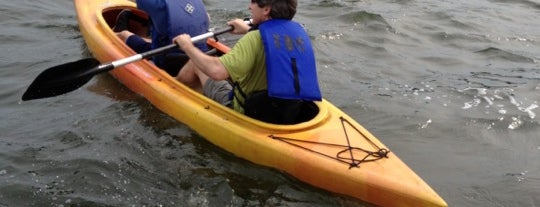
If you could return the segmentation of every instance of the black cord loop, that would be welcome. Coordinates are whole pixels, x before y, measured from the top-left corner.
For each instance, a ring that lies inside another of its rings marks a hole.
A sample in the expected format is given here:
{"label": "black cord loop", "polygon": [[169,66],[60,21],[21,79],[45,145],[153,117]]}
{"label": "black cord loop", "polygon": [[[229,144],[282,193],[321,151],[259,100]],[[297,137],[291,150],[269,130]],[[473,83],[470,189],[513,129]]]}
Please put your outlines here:
{"label": "black cord loop", "polygon": [[[388,158],[389,150],[378,146],[371,140],[349,122],[349,121],[342,117],[340,117],[345,137],[348,145],[343,145],[328,143],[317,142],[295,139],[293,138],[281,137],[273,135],[269,135],[270,138],[281,141],[288,144],[322,156],[333,159],[335,160],[349,165],[349,169],[354,167],[359,168],[361,163],[370,162],[385,158]],[[365,139],[369,143],[377,150],[375,151],[371,151],[357,147],[351,146],[347,129],[346,124],[351,127],[358,133],[362,135]],[[345,148],[337,153],[335,156],[329,155],[304,147],[296,143],[301,143],[316,144],[336,147],[340,147]],[[358,151],[362,152],[367,155],[362,158],[355,158],[353,151]]]}

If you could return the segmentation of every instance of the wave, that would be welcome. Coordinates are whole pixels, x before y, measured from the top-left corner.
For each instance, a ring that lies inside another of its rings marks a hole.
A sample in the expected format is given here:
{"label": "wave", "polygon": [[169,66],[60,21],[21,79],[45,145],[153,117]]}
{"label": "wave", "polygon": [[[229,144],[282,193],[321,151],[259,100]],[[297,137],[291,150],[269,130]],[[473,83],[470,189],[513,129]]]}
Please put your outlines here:
{"label": "wave", "polygon": [[474,52],[480,54],[481,54],[489,58],[490,59],[500,59],[513,62],[520,63],[535,63],[535,59],[521,55],[520,55],[493,47],[490,47],[485,49]]}
{"label": "wave", "polygon": [[491,0],[492,2],[501,3],[521,4],[529,8],[532,8],[540,10],[540,3],[534,2],[535,1],[525,0],[515,0],[511,1],[501,0]]}
{"label": "wave", "polygon": [[388,23],[382,15],[368,12],[364,11],[355,11],[357,12],[353,12],[342,15],[341,15],[337,18],[343,22],[348,23],[349,23],[353,25],[357,25],[362,24],[375,31],[393,31],[394,29]]}

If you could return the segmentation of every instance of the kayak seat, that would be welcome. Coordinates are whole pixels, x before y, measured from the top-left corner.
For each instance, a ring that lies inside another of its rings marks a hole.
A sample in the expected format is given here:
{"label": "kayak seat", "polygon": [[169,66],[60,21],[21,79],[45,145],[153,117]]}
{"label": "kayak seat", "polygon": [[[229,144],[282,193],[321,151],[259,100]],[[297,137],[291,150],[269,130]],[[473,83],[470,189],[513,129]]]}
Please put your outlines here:
{"label": "kayak seat", "polygon": [[308,121],[315,117],[318,114],[319,110],[316,104],[312,101],[294,100],[269,97],[267,91],[263,90],[252,93],[246,100],[244,106],[244,114],[252,118],[269,123],[289,125]]}
{"label": "kayak seat", "polygon": [[148,27],[151,21],[147,16],[144,16],[137,10],[124,9],[116,14],[115,20],[111,19],[111,13],[107,13],[107,15],[103,14],[108,24],[111,25],[114,32],[120,32],[124,30],[130,31],[142,37],[149,36],[149,31]]}
{"label": "kayak seat", "polygon": [[125,9],[120,12],[117,17],[116,24],[113,29],[114,32],[120,32],[125,30],[129,30],[129,24],[130,18],[132,15],[132,14],[131,10],[127,9]]}

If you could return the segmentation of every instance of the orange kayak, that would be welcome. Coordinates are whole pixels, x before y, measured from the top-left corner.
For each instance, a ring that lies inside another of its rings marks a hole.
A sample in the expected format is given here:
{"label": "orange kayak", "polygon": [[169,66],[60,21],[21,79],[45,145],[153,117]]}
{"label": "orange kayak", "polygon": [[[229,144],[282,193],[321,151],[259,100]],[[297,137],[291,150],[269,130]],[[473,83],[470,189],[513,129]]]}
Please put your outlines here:
{"label": "orange kayak", "polygon": [[[382,206],[447,206],[444,200],[424,181],[377,138],[353,119],[325,99],[312,105],[318,109],[315,115],[307,121],[292,125],[281,125],[265,123],[245,116],[219,104],[192,90],[146,60],[142,60],[109,71],[116,79],[136,93],[140,94],[160,110],[188,126],[210,142],[237,156],[257,164],[277,169],[311,185],[336,193],[354,197],[363,201]],[[101,62],[110,62],[136,54],[117,37],[111,29],[120,10],[128,8],[145,18],[145,13],[137,10],[133,2],[126,0],[74,0],[80,28],[90,52]],[[207,43],[223,53],[229,51],[228,47],[210,38]]]}

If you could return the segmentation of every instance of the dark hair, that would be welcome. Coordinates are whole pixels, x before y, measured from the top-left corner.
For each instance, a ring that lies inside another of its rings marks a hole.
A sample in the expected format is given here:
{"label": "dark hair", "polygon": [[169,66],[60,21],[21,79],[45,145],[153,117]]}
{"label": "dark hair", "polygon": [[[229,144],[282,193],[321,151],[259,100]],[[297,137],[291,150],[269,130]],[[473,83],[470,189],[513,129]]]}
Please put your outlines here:
{"label": "dark hair", "polygon": [[256,4],[260,7],[269,6],[271,7],[270,17],[273,19],[287,19],[291,20],[294,16],[296,12],[297,4],[297,0],[251,0],[252,3],[258,3]]}

